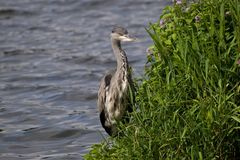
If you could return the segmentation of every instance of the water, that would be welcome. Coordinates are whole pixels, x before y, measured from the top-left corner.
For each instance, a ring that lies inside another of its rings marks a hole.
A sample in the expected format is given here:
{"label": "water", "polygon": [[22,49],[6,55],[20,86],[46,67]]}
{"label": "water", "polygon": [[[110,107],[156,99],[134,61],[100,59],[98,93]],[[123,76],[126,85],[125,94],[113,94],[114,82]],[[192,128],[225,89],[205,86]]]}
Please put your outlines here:
{"label": "water", "polygon": [[82,159],[81,156],[88,152],[88,149],[92,144],[100,142],[106,135],[99,122],[96,104],[98,84],[100,79],[107,70],[115,67],[115,59],[112,53],[109,38],[110,33],[113,25],[117,24],[126,27],[130,33],[141,40],[141,42],[128,44],[123,44],[123,48],[126,50],[130,64],[134,67],[135,76],[141,75],[146,59],[145,50],[151,42],[146,33],[144,27],[147,27],[148,22],[155,22],[158,18],[162,9],[168,2],[163,0],[159,1],[155,0],[126,0],[122,1],[104,0],[17,0],[0,0],[0,160],[25,160],[32,159],[37,160],[44,159],[53,160]]}

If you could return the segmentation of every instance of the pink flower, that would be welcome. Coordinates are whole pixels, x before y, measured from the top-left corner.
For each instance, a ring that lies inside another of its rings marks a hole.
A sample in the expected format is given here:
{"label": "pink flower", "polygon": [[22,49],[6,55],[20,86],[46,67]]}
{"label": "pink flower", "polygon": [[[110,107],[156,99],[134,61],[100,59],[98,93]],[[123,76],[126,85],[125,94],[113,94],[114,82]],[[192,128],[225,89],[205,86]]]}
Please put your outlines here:
{"label": "pink flower", "polygon": [[178,5],[182,4],[182,0],[176,0],[176,4]]}
{"label": "pink flower", "polygon": [[195,18],[195,22],[198,22],[196,23],[200,22],[201,18],[200,16],[196,16]]}
{"label": "pink flower", "polygon": [[164,26],[165,22],[163,19],[161,19],[159,24],[161,25],[159,26]]}

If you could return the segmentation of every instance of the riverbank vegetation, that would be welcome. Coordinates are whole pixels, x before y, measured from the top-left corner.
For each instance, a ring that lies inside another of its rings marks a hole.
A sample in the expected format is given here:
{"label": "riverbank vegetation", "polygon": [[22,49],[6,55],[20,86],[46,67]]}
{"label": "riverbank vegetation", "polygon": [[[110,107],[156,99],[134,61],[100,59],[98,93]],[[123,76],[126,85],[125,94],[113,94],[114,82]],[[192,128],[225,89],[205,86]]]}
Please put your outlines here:
{"label": "riverbank vegetation", "polygon": [[191,2],[177,0],[173,6],[169,6],[165,8],[158,22],[150,25],[147,30],[153,41],[153,45],[149,49],[148,62],[148,66],[145,71],[145,76],[139,84],[137,93],[135,110],[131,115],[131,120],[129,124],[119,126],[124,134],[120,137],[110,138],[100,144],[94,145],[89,154],[85,155],[85,159],[137,159],[135,160],[146,159],[237,159],[240,155],[240,0],[203,0]]}

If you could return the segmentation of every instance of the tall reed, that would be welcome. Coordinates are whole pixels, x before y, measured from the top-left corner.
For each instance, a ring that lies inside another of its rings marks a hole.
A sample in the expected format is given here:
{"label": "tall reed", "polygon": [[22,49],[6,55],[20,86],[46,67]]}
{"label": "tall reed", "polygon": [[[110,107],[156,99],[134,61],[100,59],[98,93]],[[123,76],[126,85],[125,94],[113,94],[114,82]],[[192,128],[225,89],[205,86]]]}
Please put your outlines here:
{"label": "tall reed", "polygon": [[148,55],[148,62],[150,65],[146,68],[145,75],[139,85],[136,100],[136,109],[132,114],[130,124],[125,125],[121,124],[118,126],[122,129],[124,136],[114,138],[93,147],[89,154],[84,157],[88,159],[168,159],[237,159],[240,155],[240,0],[201,0],[197,2],[190,2],[177,0],[174,6],[169,6],[165,8],[158,22],[150,25],[147,31],[153,40],[153,44],[150,48],[152,54]]}

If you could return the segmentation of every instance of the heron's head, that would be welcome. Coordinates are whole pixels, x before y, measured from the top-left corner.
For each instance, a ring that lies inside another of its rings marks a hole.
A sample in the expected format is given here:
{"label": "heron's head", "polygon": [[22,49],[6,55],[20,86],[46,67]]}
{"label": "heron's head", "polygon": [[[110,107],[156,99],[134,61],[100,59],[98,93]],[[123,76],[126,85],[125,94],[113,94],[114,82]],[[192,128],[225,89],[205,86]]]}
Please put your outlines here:
{"label": "heron's head", "polygon": [[116,27],[114,27],[111,34],[112,39],[118,40],[121,41],[135,41],[136,39],[129,36],[128,32],[125,28],[118,26]]}

